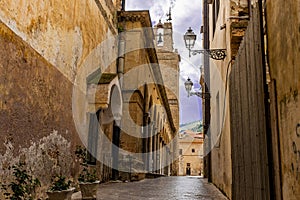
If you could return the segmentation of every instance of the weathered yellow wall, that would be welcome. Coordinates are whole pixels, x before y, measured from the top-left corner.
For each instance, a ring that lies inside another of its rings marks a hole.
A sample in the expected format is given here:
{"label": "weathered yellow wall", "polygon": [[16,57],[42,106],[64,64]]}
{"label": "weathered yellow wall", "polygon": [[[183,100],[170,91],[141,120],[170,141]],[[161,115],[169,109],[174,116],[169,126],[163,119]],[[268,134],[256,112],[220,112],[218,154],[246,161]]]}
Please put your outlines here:
{"label": "weathered yellow wall", "polygon": [[[124,74],[121,81],[123,86],[123,107],[122,130],[120,142],[120,146],[123,150],[134,153],[142,153],[146,149],[143,146],[143,142],[151,140],[150,149],[146,150],[153,153],[152,144],[155,140],[157,146],[162,146],[162,141],[157,142],[159,137],[166,143],[170,142],[174,134],[170,128],[170,123],[167,115],[162,107],[166,106],[162,100],[161,91],[157,84],[159,84],[157,78],[161,75],[161,71],[154,71],[154,67],[158,64],[158,60],[156,60],[156,53],[153,49],[149,51],[149,47],[153,46],[153,37],[150,18],[147,12],[143,11],[137,11],[135,12],[124,12],[120,14],[122,20],[119,21],[119,25],[124,31],[124,38],[126,42],[125,55]],[[142,154],[138,155],[135,155],[132,161],[132,172],[140,172],[146,168],[144,161],[145,159]],[[151,117],[150,134],[154,134],[156,138],[152,137],[148,137],[148,139],[142,139],[142,134],[146,134],[143,128],[145,116]],[[161,155],[160,161],[150,159],[148,164],[153,163],[156,173],[164,173],[163,169],[159,169],[162,163],[162,158],[166,155]],[[120,163],[121,168],[126,168],[126,160],[121,160]],[[127,175],[122,173],[122,178]],[[150,106],[150,100],[152,105]],[[150,169],[153,169],[151,165]]]}
{"label": "weathered yellow wall", "polygon": [[[73,81],[76,75],[76,70],[78,70],[87,57],[98,45],[109,37],[111,37],[117,33],[116,20],[116,10],[106,4],[111,0],[102,0],[101,3],[97,0],[91,0],[85,1],[81,0],[71,1],[59,1],[55,0],[47,1],[28,1],[24,0],[18,1],[0,1],[0,20],[4,23],[39,53],[54,66],[58,68],[67,78]],[[116,55],[117,48],[116,43],[105,50],[106,54],[99,54],[101,60],[106,60],[105,56],[111,56]]]}
{"label": "weathered yellow wall", "polygon": [[[27,169],[33,170],[33,174],[40,179],[42,186],[41,191],[45,191],[55,173],[62,173],[69,177],[75,176],[78,163],[71,162],[74,158],[75,145],[81,143],[77,135],[71,112],[72,83],[67,79],[54,67],[2,23],[0,23],[0,86],[1,90],[0,105],[0,127],[1,125],[0,144],[0,182],[6,184],[10,182],[12,171],[10,167],[22,160],[26,162]],[[4,198],[0,193],[0,199]]]}
{"label": "weathered yellow wall", "polygon": [[227,69],[229,74],[231,69],[232,61],[237,53],[241,41],[248,21],[234,18],[234,17],[247,15],[248,7],[247,0],[232,0],[230,1],[220,1],[220,7],[218,17],[216,20],[215,32],[213,32],[213,8],[211,3],[209,10],[210,28],[210,49],[226,49],[227,56],[224,60],[218,61],[210,59],[210,81],[211,123],[209,129],[211,133],[211,162],[212,182],[226,194],[230,199],[232,195],[232,170],[231,151],[230,128],[229,98],[228,91],[225,94],[226,86],[226,82],[228,85]]}
{"label": "weathered yellow wall", "polygon": [[[117,34],[116,9],[120,7],[120,0],[59,1],[55,0],[47,1],[12,1],[0,1],[0,94],[0,109],[1,129],[0,139],[4,142],[0,144],[1,169],[0,182],[11,181],[6,177],[12,174],[8,167],[18,162],[21,158],[26,160],[27,167],[35,170],[34,174],[41,180],[42,184],[40,195],[44,197],[46,189],[51,182],[51,176],[56,173],[60,173],[75,180],[78,173],[78,163],[74,157],[75,144],[81,144],[73,119],[72,106],[73,88],[75,80],[80,83],[83,99],[77,102],[85,101],[86,83],[86,77],[100,67],[109,72],[116,72],[115,61],[117,53],[117,40],[104,41]],[[87,111],[84,106],[79,109],[81,119],[86,122]],[[79,71],[82,77],[78,78]]]}
{"label": "weathered yellow wall", "polygon": [[300,101],[299,97],[300,85],[300,59],[299,55],[300,47],[300,0],[293,1],[267,0],[266,8],[267,10],[267,26],[268,48],[268,55],[271,80],[276,80],[277,102],[278,114],[281,167],[282,191],[284,199],[296,199],[300,197],[300,129],[299,125],[300,121]]}

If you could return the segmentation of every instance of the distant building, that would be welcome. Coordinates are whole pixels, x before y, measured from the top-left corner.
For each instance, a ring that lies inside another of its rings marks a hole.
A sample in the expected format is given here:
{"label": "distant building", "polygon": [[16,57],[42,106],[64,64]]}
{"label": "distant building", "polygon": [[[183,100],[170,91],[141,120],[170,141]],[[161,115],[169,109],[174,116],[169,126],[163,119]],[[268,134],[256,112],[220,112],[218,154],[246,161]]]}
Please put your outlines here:
{"label": "distant building", "polygon": [[203,173],[203,133],[196,133],[188,130],[180,134],[179,141],[178,140],[179,146],[179,175],[182,176],[188,175],[195,176],[202,175]]}

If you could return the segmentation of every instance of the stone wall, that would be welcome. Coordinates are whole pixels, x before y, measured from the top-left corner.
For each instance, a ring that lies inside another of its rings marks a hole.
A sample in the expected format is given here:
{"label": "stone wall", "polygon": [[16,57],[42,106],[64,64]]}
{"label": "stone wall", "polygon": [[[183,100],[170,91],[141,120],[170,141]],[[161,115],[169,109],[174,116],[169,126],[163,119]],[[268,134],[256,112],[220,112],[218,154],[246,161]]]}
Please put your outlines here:
{"label": "stone wall", "polygon": [[300,1],[288,1],[290,2],[275,0],[267,0],[266,5],[268,48],[268,58],[271,78],[271,82],[276,84],[275,90],[271,92],[271,96],[275,96],[277,100],[275,108],[277,108],[278,136],[279,146],[278,144],[279,157],[281,160],[280,166],[281,170],[281,187],[283,199],[294,199],[300,196],[300,155],[299,151],[300,147],[300,111],[299,113],[300,105],[299,93],[300,89],[300,67],[299,69],[300,59],[299,55],[300,47]]}
{"label": "stone wall", "polygon": [[0,86],[1,90],[0,109],[0,125],[1,129],[0,140],[4,142],[0,144],[1,169],[0,182],[3,183],[10,180],[9,176],[10,175],[9,167],[23,160],[27,163],[27,168],[33,171],[35,176],[39,178],[44,187],[48,185],[51,180],[52,175],[61,173],[70,176],[76,176],[76,165],[70,162],[74,157],[75,144],[81,143],[77,135],[72,116],[71,108],[72,86],[71,82],[67,79],[54,67],[5,25],[0,22]]}
{"label": "stone wall", "polygon": [[[110,0],[102,1],[96,0],[67,2],[67,1],[62,2],[56,0],[44,2],[42,1],[0,1],[0,20],[4,23],[42,56],[50,63],[66,76],[69,80],[74,81],[77,71],[84,62],[88,55],[102,42],[109,37],[117,34],[116,19],[116,10],[113,10],[109,4]],[[110,54],[106,53],[106,57],[116,55],[117,46],[113,44],[110,48]],[[100,54],[100,59],[105,62],[104,54]]]}
{"label": "stone wall", "polygon": [[210,81],[211,123],[209,129],[211,136],[211,141],[205,140],[204,143],[210,142],[210,145],[204,145],[207,153],[211,152],[211,181],[227,195],[231,199],[232,185],[232,170],[231,155],[230,124],[229,101],[228,90],[226,89],[228,82],[228,75],[230,72],[231,68],[230,68],[237,53],[247,25],[248,7],[247,0],[232,0],[228,2],[220,1],[218,15],[214,18],[213,13],[217,14],[217,6],[214,5],[217,1],[209,5],[209,25],[210,49],[226,49],[226,57],[224,60],[218,61],[211,59],[209,65]]}
{"label": "stone wall", "polygon": [[[125,49],[125,56],[124,71],[122,85],[124,101],[123,110],[121,141],[121,146],[123,150],[135,153],[148,153],[147,155],[135,154],[132,162],[135,171],[140,171],[145,169],[149,172],[161,173],[169,173],[161,167],[166,158],[166,152],[160,149],[171,141],[175,134],[174,121],[168,101],[167,94],[164,87],[162,76],[163,74],[159,65],[153,42],[153,34],[151,20],[148,12],[144,11],[129,11],[127,12],[120,12],[119,17],[119,26],[124,32],[124,38],[126,42]],[[123,167],[127,164],[125,159],[125,163]]]}
{"label": "stone wall", "polygon": [[[51,182],[51,176],[60,173],[69,177],[76,182],[78,173],[78,163],[75,158],[74,152],[76,144],[82,144],[81,139],[86,143],[87,129],[80,138],[73,117],[74,105],[81,121],[85,123],[84,127],[88,128],[88,111],[86,105],[87,77],[101,68],[99,72],[105,71],[111,73],[116,73],[116,60],[118,44],[114,37],[117,33],[117,11],[120,7],[120,0],[63,1],[13,1],[0,1],[0,120],[0,140],[4,142],[0,146],[1,165],[5,170],[1,171],[0,182],[4,183],[4,179],[9,181],[9,174],[8,167],[24,159],[28,168],[42,181],[41,196],[45,195],[45,191]],[[75,80],[80,87],[81,96],[75,98],[77,104],[71,105],[74,98],[74,86]],[[110,137],[112,124],[108,124],[106,134]],[[105,156],[110,157],[111,151],[109,145],[102,150],[110,154]],[[107,172],[105,180],[109,179],[109,168],[100,169]]]}
{"label": "stone wall", "polygon": [[[173,48],[173,27],[171,22],[166,22],[162,23],[160,22],[155,25],[153,31],[156,38],[154,42],[160,67],[160,70],[162,74],[163,80],[163,84],[166,90],[168,101],[171,111],[172,118],[176,129],[176,135],[170,137],[172,138],[178,136],[179,124],[179,68],[180,56],[177,51],[177,50]],[[178,175],[178,156],[179,158],[178,151],[178,143],[173,139],[174,145],[172,151],[174,155],[173,161],[174,160],[173,164],[172,175]],[[159,37],[159,33],[161,34],[161,38],[163,41],[163,43],[158,43]]]}

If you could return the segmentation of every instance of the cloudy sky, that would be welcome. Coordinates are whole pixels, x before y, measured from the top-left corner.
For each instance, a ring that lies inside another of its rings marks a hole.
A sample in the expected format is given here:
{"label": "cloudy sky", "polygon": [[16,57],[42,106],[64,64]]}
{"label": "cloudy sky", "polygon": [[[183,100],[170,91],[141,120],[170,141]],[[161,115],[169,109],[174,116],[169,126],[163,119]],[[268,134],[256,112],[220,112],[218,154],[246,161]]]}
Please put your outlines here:
{"label": "cloudy sky", "polygon": [[152,24],[154,25],[161,19],[163,23],[167,18],[166,14],[169,12],[169,7],[172,7],[172,16],[174,44],[174,48],[176,48],[181,56],[180,71],[180,123],[186,123],[202,119],[202,114],[201,99],[195,95],[187,99],[187,94],[184,88],[184,83],[189,76],[194,83],[195,90],[199,89],[199,84],[200,68],[204,56],[200,55],[193,56],[189,59],[188,52],[184,45],[183,36],[188,28],[191,27],[197,35],[197,41],[195,49],[199,49],[202,48],[202,36],[200,33],[200,27],[202,24],[202,0],[126,0],[126,10],[149,10],[151,16]]}

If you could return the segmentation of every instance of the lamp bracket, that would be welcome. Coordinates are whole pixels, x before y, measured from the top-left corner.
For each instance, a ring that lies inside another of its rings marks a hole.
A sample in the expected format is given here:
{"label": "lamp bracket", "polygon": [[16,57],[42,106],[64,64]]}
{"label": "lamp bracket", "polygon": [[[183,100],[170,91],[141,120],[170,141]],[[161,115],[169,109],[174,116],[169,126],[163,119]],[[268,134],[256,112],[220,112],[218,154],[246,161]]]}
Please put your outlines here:
{"label": "lamp bracket", "polygon": [[189,49],[190,52],[189,57],[191,57],[191,53],[193,55],[200,54],[202,53],[203,54],[211,56],[209,57],[215,60],[224,60],[226,56],[226,49],[211,49],[195,50]]}
{"label": "lamp bracket", "polygon": [[195,95],[203,99],[210,99],[211,98],[210,93],[206,92],[190,92],[190,96]]}

